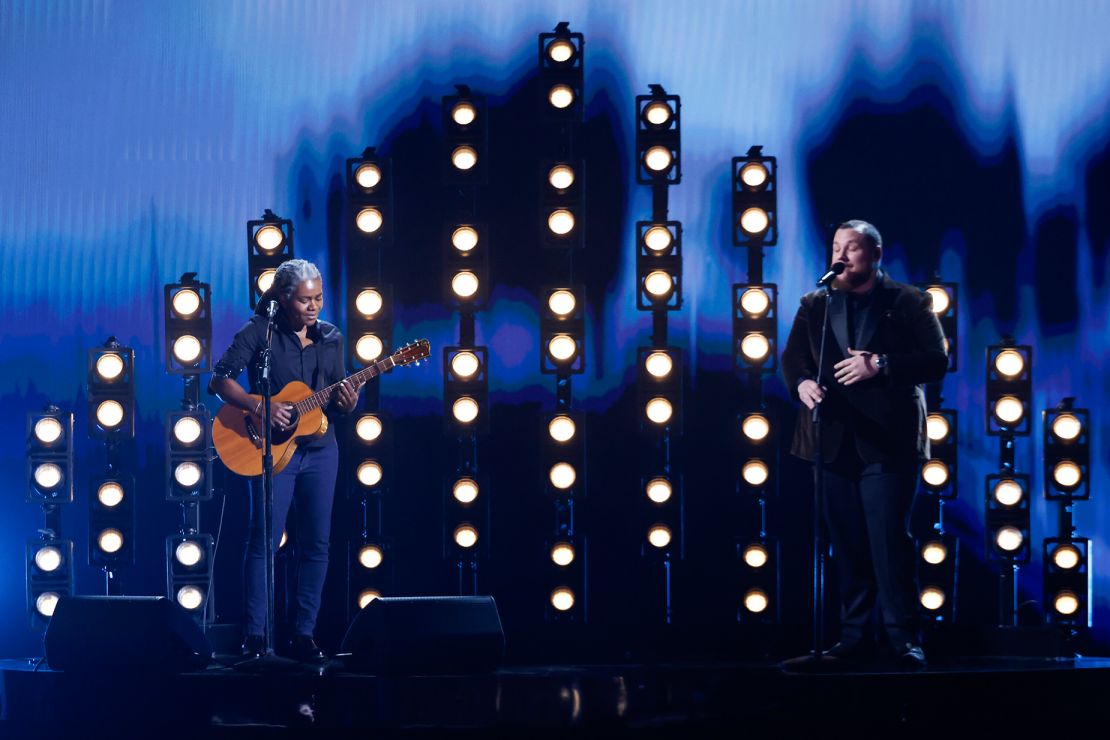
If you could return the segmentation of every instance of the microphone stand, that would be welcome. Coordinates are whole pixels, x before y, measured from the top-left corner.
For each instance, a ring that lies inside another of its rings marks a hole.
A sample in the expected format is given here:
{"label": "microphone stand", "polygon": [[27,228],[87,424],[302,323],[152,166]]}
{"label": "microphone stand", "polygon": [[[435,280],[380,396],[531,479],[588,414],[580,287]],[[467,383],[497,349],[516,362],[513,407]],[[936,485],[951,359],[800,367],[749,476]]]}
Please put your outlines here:
{"label": "microphone stand", "polygon": [[275,644],[274,633],[276,621],[275,614],[275,579],[273,533],[273,481],[271,383],[272,338],[278,302],[272,300],[267,312],[268,318],[265,347],[262,352],[261,361],[260,386],[263,398],[263,462],[262,489],[265,545],[267,615],[265,628],[266,636],[266,655],[273,655]]}
{"label": "microphone stand", "polygon": [[[822,425],[821,403],[817,403],[812,410],[812,419],[815,429],[814,495],[813,536],[813,619],[812,642],[810,659],[815,666],[820,666],[824,659],[822,648],[824,634],[825,596],[825,572],[827,552],[822,537],[822,523],[824,499],[824,450]],[[829,319],[831,296],[829,285],[827,283],[824,287],[824,308],[817,369],[817,383],[820,388]]]}

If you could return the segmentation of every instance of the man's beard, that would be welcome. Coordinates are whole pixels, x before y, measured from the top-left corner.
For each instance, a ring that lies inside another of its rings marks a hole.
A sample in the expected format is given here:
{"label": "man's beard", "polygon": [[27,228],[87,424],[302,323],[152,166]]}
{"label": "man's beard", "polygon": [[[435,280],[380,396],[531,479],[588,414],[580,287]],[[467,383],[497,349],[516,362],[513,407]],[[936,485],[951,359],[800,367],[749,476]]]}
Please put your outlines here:
{"label": "man's beard", "polygon": [[874,267],[866,273],[856,273],[846,271],[836,278],[836,284],[840,289],[849,290],[857,288],[863,285],[874,276],[877,268]]}

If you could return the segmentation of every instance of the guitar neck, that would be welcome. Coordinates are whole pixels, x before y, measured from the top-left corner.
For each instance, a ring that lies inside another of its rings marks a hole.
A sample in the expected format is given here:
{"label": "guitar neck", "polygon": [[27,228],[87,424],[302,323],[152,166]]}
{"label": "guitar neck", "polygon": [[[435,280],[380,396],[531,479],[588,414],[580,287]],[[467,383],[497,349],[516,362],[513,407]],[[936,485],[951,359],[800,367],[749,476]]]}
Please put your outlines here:
{"label": "guitar neck", "polygon": [[350,380],[356,385],[371,379],[391,369],[397,365],[391,355],[353,374],[344,380],[317,391],[307,398],[293,404],[298,413],[302,414],[317,408],[325,406],[329,403],[336,389],[344,382]]}

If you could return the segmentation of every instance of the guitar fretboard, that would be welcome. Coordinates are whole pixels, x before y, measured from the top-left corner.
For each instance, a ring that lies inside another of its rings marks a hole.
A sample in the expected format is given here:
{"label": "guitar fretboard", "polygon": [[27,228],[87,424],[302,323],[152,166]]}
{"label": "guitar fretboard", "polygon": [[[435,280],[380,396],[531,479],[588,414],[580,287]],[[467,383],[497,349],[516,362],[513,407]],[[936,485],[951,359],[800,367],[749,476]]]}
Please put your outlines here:
{"label": "guitar fretboard", "polygon": [[348,380],[352,381],[357,384],[368,380],[395,367],[396,363],[392,355],[367,367],[355,373],[344,380],[317,391],[307,398],[293,404],[294,409],[300,414],[325,406],[330,402],[333,394],[340,385]]}

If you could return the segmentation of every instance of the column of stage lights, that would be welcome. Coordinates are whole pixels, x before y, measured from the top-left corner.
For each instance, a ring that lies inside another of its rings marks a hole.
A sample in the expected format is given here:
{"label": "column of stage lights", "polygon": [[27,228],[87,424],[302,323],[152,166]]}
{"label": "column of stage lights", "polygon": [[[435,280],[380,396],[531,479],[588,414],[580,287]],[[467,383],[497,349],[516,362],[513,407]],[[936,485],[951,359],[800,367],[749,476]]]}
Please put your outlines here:
{"label": "column of stage lights", "polygon": [[[780,620],[779,540],[767,532],[767,498],[777,491],[777,447],[775,442],[777,422],[764,400],[763,377],[777,371],[777,286],[763,281],[763,249],[777,244],[777,159],[762,154],[762,146],[752,146],[746,154],[732,159],[733,245],[748,248],[747,281],[733,285],[733,360],[743,382],[737,419],[737,446],[741,460],[737,484],[741,507],[749,510],[753,499],[758,508],[758,529],[748,526],[740,530],[736,543],[738,582],[737,620],[748,623],[776,623]],[[751,520],[745,513],[741,520]]]}
{"label": "column of stage lights", "polygon": [[455,216],[446,224],[443,236],[448,302],[460,311],[459,344],[444,348],[442,358],[445,433],[451,440],[454,461],[444,474],[442,556],[451,565],[459,594],[477,594],[479,563],[489,555],[489,481],[479,463],[479,439],[488,429],[488,348],[476,345],[475,312],[484,306],[489,289],[489,232],[478,219],[477,206],[478,191],[488,178],[488,108],[484,97],[475,94],[465,85],[456,85],[456,94],[442,97],[442,115],[446,142],[442,155],[444,183],[454,190]]}
{"label": "column of stage lights", "polygon": [[[392,348],[393,287],[383,282],[383,257],[395,237],[393,211],[392,162],[369,147],[361,155],[346,161],[346,179],[348,198],[348,254],[347,291],[348,367],[353,372],[373,364],[388,355]],[[347,538],[348,616],[383,594],[393,593],[393,545],[384,537],[383,498],[392,479],[393,419],[380,409],[380,385],[375,381],[364,386],[359,409],[344,426],[349,465],[345,477],[359,507]]]}
{"label": "column of stage lights", "polygon": [[278,217],[270,209],[266,209],[261,219],[247,221],[248,277],[249,304],[252,310],[256,307],[261,296],[272,286],[277,267],[283,262],[294,258],[293,224],[291,220]]}
{"label": "column of stage lights", "polygon": [[113,336],[103,346],[89,350],[87,368],[88,432],[91,438],[103,440],[106,451],[106,468],[103,475],[91,479],[89,523],[89,563],[102,569],[105,575],[105,592],[110,595],[118,592],[115,582],[115,572],[122,567],[133,565],[135,549],[135,488],[133,476],[123,474],[119,467],[119,448],[123,441],[133,439],[135,433],[134,350],[121,346]]}
{"label": "column of stage lights", "polygon": [[1032,352],[1030,346],[1017,346],[1009,338],[1001,344],[987,347],[986,386],[987,395],[986,414],[987,433],[1000,439],[1000,472],[986,477],[986,548],[989,560],[1000,563],[999,626],[1013,626],[1016,618],[1017,578],[1020,566],[1030,561],[1030,476],[1016,472],[1015,459],[1015,437],[1029,435],[1031,426],[1029,410],[1031,395]]}
{"label": "column of stage lights", "polygon": [[[924,492],[935,497],[937,504],[934,521],[927,530],[916,533],[917,569],[919,584],[919,603],[925,619],[940,622],[954,622],[956,615],[958,578],[959,539],[944,529],[944,509],[946,502],[958,497],[958,410],[943,408],[942,381],[926,385],[926,403],[928,411],[926,430],[930,445],[930,457],[921,468],[921,482]],[[940,322],[945,338],[949,374],[958,368],[957,299],[958,285],[944,282],[936,275],[931,282],[918,285],[930,296],[932,309]]]}
{"label": "column of stage lights", "polygon": [[164,286],[165,364],[168,373],[183,377],[184,392],[181,408],[166,414],[165,465],[165,499],[180,504],[181,518],[178,532],[166,538],[166,593],[198,621],[207,621],[206,615],[211,614],[213,537],[200,532],[200,502],[211,500],[213,488],[209,412],[199,402],[199,380],[202,373],[210,371],[212,330],[210,285],[196,281],[196,273],[185,273],[179,282]]}
{"label": "column of stage lights", "polygon": [[1056,408],[1043,412],[1044,458],[1044,496],[1059,505],[1058,535],[1043,541],[1046,617],[1049,622],[1074,627],[1090,627],[1092,613],[1091,570],[1091,543],[1089,539],[1076,536],[1072,516],[1073,502],[1090,498],[1090,431],[1088,410],[1075,408],[1073,398],[1065,398]]}
{"label": "column of stage lights", "polygon": [[28,502],[41,505],[44,516],[44,525],[39,531],[39,537],[28,541],[25,554],[27,609],[31,630],[44,630],[60,598],[73,593],[74,570],[73,565],[73,540],[62,539],[61,524],[61,504],[73,502],[73,413],[61,413],[57,406],[47,405],[42,412],[28,414],[27,430],[27,456]]}
{"label": "column of stage lights", "polygon": [[549,148],[540,164],[540,242],[545,248],[545,265],[549,275],[561,276],[540,291],[540,374],[555,376],[555,409],[542,414],[540,436],[542,486],[553,505],[552,527],[544,536],[544,618],[555,621],[586,622],[588,615],[588,541],[585,533],[576,526],[575,509],[585,498],[587,492],[585,415],[572,409],[572,376],[585,370],[585,287],[574,283],[573,262],[577,250],[584,247],[585,163],[577,154],[576,146],[584,116],[584,37],[562,22],[553,31],[538,35],[538,61],[540,81],[541,141]]}
{"label": "column of stage lights", "polygon": [[637,309],[653,313],[651,345],[637,349],[638,402],[641,434],[647,444],[643,447],[640,488],[643,535],[641,555],[662,566],[664,593],[663,616],[666,623],[673,621],[671,590],[672,563],[685,557],[683,476],[676,464],[675,446],[682,436],[684,367],[681,349],[668,345],[668,313],[682,308],[682,223],[668,219],[668,188],[681,182],[681,104],[679,96],[668,94],[660,84],[649,85],[649,94],[636,96],[636,182],[652,186],[652,220],[637,222]]}

